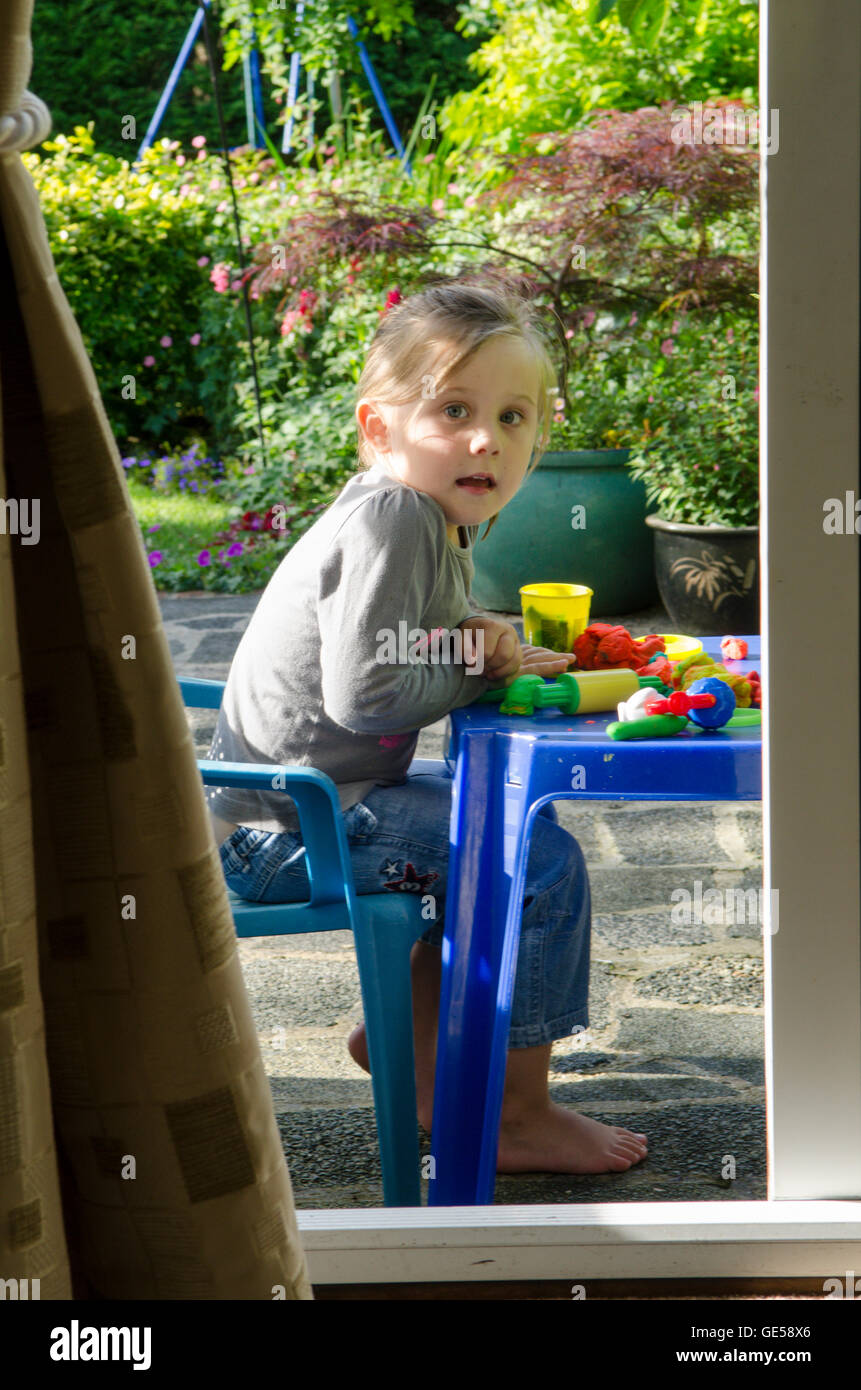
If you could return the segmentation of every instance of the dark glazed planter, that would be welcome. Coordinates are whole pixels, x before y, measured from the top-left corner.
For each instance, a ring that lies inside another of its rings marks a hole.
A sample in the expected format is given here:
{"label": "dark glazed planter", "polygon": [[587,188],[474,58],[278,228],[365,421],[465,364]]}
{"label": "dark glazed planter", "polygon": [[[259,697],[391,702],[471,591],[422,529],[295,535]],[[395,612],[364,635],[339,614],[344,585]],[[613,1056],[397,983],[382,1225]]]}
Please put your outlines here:
{"label": "dark glazed planter", "polygon": [[[548,452],[502,512],[486,539],[479,539],[472,552],[476,571],[471,590],[480,607],[499,612],[520,612],[519,588],[529,583],[554,582],[584,584],[593,590],[591,617],[627,613],[647,607],[656,601],[652,540],[645,524],[647,510],[644,484],[631,478],[626,466],[630,449]],[[571,524],[584,518],[582,529]],[[573,513],[574,507],[583,507],[583,513]]]}
{"label": "dark glazed planter", "polygon": [[656,514],[650,514],[645,521],[653,530],[655,571],[660,596],[677,632],[696,636],[713,634],[736,635],[760,632],[759,559],[759,528],[698,526],[669,521]]}

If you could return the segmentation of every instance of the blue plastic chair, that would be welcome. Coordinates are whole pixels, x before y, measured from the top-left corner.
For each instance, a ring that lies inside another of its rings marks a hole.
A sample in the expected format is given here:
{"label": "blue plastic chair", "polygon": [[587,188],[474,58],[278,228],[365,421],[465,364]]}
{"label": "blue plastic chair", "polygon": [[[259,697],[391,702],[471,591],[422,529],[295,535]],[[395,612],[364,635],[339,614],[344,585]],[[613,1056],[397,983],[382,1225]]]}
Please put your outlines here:
{"label": "blue plastic chair", "polygon": [[[415,1087],[410,950],[428,923],[421,918],[421,896],[408,893],[357,895],[336,785],[327,774],[308,767],[197,760],[205,785],[273,790],[273,777],[297,806],[311,888],[311,900],[302,903],[264,904],[250,902],[226,888],[238,937],[296,934],[348,929],[353,932],[364,1011],[386,1206],[421,1206]],[[220,709],[225,682],[185,677],[179,683],[186,707]],[[413,770],[441,770],[444,764],[415,760]]]}

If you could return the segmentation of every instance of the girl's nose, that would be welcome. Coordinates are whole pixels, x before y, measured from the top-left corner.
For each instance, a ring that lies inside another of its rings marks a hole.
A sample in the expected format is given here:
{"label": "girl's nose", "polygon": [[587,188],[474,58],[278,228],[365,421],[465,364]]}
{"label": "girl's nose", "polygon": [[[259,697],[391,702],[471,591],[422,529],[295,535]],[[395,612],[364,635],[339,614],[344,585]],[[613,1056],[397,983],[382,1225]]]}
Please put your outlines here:
{"label": "girl's nose", "polygon": [[490,429],[486,427],[482,427],[475,430],[471,441],[471,449],[473,453],[485,451],[494,453],[498,451],[498,443],[495,433]]}

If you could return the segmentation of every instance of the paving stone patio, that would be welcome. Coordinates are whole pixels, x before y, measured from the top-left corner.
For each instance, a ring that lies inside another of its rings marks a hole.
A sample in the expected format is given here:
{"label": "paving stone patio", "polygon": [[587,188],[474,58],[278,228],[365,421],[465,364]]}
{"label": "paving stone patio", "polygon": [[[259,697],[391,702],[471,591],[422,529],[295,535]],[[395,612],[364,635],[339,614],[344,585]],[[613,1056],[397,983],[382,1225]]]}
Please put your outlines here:
{"label": "paving stone patio", "polygon": [[[673,921],[673,890],[761,888],[761,803],[598,803],[565,801],[555,804],[560,821],[581,843],[589,868],[594,910],[589,1031],[554,1044],[551,1069],[552,1098],[604,1121],[642,1130],[650,1137],[649,1157],[626,1173],[586,1177],[538,1174],[499,1177],[496,1202],[511,1203],[764,1199],[766,1195],[761,933],[757,922],[709,921],[681,925]],[[239,950],[299,1208],[380,1206],[382,1198],[370,1079],[353,1064],[345,1040],[362,1013],[351,935],[340,933],[242,941]],[[159,595],[165,627],[177,675],[223,679],[259,596],[201,595]],[[661,608],[616,618],[636,635],[672,629]],[[206,756],[215,720],[211,711],[188,712],[198,756]],[[443,757],[445,720],[420,734],[417,757]]]}

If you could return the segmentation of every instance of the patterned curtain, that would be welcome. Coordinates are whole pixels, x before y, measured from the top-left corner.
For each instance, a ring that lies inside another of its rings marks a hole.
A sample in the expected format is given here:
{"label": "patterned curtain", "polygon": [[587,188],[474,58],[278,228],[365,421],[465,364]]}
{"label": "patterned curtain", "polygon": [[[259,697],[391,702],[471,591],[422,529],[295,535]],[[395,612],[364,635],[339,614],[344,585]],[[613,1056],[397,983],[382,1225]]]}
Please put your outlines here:
{"label": "patterned curtain", "polygon": [[240,969],[223,878],[145,550],[130,504],[120,460],[76,322],[57,280],[37,195],[19,154],[46,139],[52,122],[43,101],[25,90],[32,68],[30,29],[33,0],[0,0],[0,1280],[39,1280],[40,1298],[249,1299],[312,1298],[289,1179]]}

